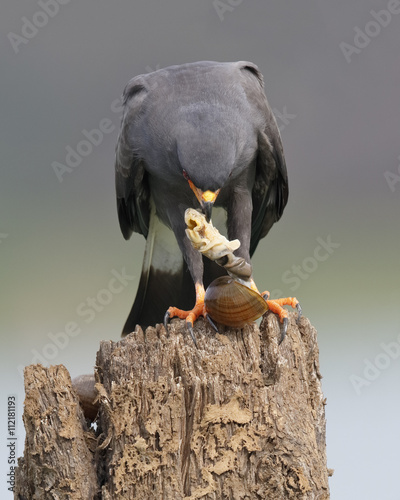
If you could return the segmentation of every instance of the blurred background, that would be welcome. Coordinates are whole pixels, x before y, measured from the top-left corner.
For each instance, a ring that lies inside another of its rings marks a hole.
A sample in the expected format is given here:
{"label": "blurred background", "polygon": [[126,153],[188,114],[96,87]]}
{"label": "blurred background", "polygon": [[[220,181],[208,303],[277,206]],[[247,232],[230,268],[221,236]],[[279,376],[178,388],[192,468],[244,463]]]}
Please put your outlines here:
{"label": "blurred background", "polygon": [[[266,2],[262,0],[181,0],[133,2],[127,0],[78,2],[66,0],[17,1],[3,3],[1,18],[1,181],[0,185],[1,379],[0,425],[1,445],[1,498],[12,498],[8,490],[7,397],[17,396],[17,455],[24,453],[22,366],[35,362],[66,365],[72,376],[92,372],[99,343],[103,339],[117,340],[134,298],[142,265],[144,240],[139,234],[124,242],[118,224],[114,191],[114,150],[121,116],[120,95],[130,77],[166,66],[199,60],[253,60],[264,74],[266,93],[281,130],[289,174],[290,197],[283,217],[259,246],[253,262],[257,286],[300,298],[304,313],[318,330],[323,390],[326,396],[328,466],[336,470],[330,481],[332,499],[398,500],[399,442],[400,285],[399,220],[400,180],[400,1],[364,0]],[[120,275],[120,293],[109,291],[110,279]]]}

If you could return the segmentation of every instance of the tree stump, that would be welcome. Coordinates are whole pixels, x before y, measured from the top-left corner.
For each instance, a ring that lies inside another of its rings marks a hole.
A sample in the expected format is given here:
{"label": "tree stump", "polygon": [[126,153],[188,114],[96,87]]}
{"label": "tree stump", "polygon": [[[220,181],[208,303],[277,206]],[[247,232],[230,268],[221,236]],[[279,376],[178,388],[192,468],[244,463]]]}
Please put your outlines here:
{"label": "tree stump", "polygon": [[90,449],[90,435],[76,394],[72,387],[70,376],[66,368],[62,365],[45,368],[40,365],[32,365],[25,368],[24,376],[26,393],[23,418],[26,431],[24,457],[19,459],[16,477],[16,485],[14,498],[21,500],[49,500],[62,499],[81,500],[94,498],[99,488],[93,453]]}
{"label": "tree stump", "polygon": [[[267,314],[259,327],[252,325],[242,329],[222,328],[216,335],[205,321],[199,320],[195,324],[196,348],[182,321],[173,319],[168,336],[163,326],[149,327],[144,334],[141,327],[120,342],[102,341],[96,360],[96,387],[100,404],[96,430],[97,448],[93,447],[94,430],[88,433],[77,405],[77,398],[63,367],[44,368],[37,365],[27,369],[25,375],[26,397],[24,417],[27,434],[24,458],[20,460],[16,480],[16,498],[53,499],[92,499],[178,500],[329,499],[328,472],[326,463],[324,398],[321,389],[316,331],[305,317],[297,325],[291,313],[287,338],[279,346],[280,326],[274,314]],[[49,413],[70,405],[66,417],[43,420],[44,402]],[[39,373],[44,382],[35,383]],[[82,471],[86,471],[84,482],[80,481]],[[87,493],[79,495],[84,486]]]}

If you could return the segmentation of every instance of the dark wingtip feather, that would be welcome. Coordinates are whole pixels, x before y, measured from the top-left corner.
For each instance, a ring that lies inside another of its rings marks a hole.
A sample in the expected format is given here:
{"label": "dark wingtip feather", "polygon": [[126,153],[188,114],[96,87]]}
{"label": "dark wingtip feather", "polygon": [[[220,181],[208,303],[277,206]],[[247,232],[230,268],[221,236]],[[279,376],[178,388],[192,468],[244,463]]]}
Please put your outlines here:
{"label": "dark wingtip feather", "polygon": [[187,310],[189,310],[195,305],[195,289],[190,275],[185,264],[180,272],[176,273],[170,273],[157,270],[151,267],[148,277],[144,272],[142,274],[137,293],[134,303],[123,328],[122,337],[134,331],[137,324],[144,328],[163,322],[164,316],[167,309],[172,306]]}

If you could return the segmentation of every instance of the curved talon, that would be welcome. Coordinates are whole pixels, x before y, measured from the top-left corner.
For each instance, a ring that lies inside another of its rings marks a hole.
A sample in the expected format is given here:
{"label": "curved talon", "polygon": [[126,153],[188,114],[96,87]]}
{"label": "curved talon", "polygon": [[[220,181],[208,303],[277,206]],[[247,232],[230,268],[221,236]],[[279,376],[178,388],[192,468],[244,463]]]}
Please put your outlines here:
{"label": "curved talon", "polygon": [[270,300],[266,300],[268,306],[270,310],[274,313],[278,315],[279,319],[282,324],[281,334],[281,338],[278,344],[281,344],[285,337],[288,327],[289,320],[287,310],[282,307],[288,305],[294,308],[298,311],[298,315],[297,322],[300,319],[302,311],[299,303],[297,299],[293,297],[285,297],[287,298],[282,298]]}
{"label": "curved talon", "polygon": [[288,326],[288,322],[289,322],[287,317],[286,316],[283,320],[281,330],[281,337],[278,345],[280,345],[283,341],[286,335]]}
{"label": "curved talon", "polygon": [[196,347],[197,348],[198,348],[196,339],[194,334],[193,325],[190,321],[186,321],[186,326],[189,331],[190,334]]}
{"label": "curved talon", "polygon": [[[171,318],[170,307],[166,312],[164,316],[164,327],[168,336],[169,336],[169,321]],[[186,326],[193,340],[197,348],[197,344],[196,339],[194,335],[193,324],[191,320],[190,319],[185,321]]]}
{"label": "curved talon", "polygon": [[168,323],[169,325],[170,315],[169,310],[167,310],[164,316],[164,322],[163,320],[164,327],[168,336],[169,336],[169,330]]}
{"label": "curved talon", "polygon": [[265,291],[261,294],[262,296],[265,300],[269,300],[270,294],[270,292],[269,291]]}
{"label": "curved talon", "polygon": [[296,309],[298,312],[298,316],[296,322],[298,324],[302,316],[302,309],[299,302],[298,304],[297,302]]}
{"label": "curved talon", "polygon": [[206,318],[211,326],[216,332],[217,333],[219,333],[219,331],[216,325],[212,319],[209,314],[206,314]]}

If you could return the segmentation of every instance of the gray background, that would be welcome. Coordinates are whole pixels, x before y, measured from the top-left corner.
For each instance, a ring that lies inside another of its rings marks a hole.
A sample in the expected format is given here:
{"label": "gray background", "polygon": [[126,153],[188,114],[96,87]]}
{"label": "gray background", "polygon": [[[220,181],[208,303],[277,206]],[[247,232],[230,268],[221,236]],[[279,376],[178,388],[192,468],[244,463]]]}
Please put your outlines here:
{"label": "gray background", "polygon": [[[393,14],[385,27],[370,24],[374,19],[369,11],[389,8],[386,0],[293,1],[236,0],[220,17],[212,1],[181,0],[133,2],[127,0],[67,2],[31,38],[14,49],[10,41],[10,32],[21,36],[25,18],[44,24],[39,3],[18,0],[1,6],[1,182],[0,189],[1,371],[1,490],[6,498],[6,395],[18,394],[18,455],[23,452],[23,383],[17,367],[31,363],[37,351],[49,364],[65,363],[73,376],[91,371],[100,339],[117,339],[137,289],[145,240],[137,235],[125,243],[119,230],[114,200],[113,157],[119,123],[118,98],[130,77],[164,66],[199,60],[250,60],[258,64],[265,77],[266,92],[271,105],[278,111],[289,174],[290,196],[283,218],[259,246],[254,261],[257,286],[299,297],[305,313],[318,330],[323,389],[327,399],[328,466],[336,470],[330,482],[333,499],[399,499],[399,361],[400,357],[399,212],[400,182],[396,182],[400,161],[400,63],[400,14]],[[106,118],[111,129],[73,171],[64,174],[60,183],[51,165],[56,161],[65,164],[66,146],[75,148],[87,132],[97,127]],[[343,42],[354,45],[355,27],[375,34],[347,61],[339,45]],[[132,278],[112,299],[104,292],[114,271],[125,269]],[[78,315],[77,307],[99,293],[106,305],[91,315]],[[313,257],[320,241],[329,239],[337,245],[319,261]],[[80,333],[73,337],[55,336],[70,322],[76,322]],[[296,282],[294,266],[301,266],[303,275]],[[384,175],[391,171],[391,188]]]}

